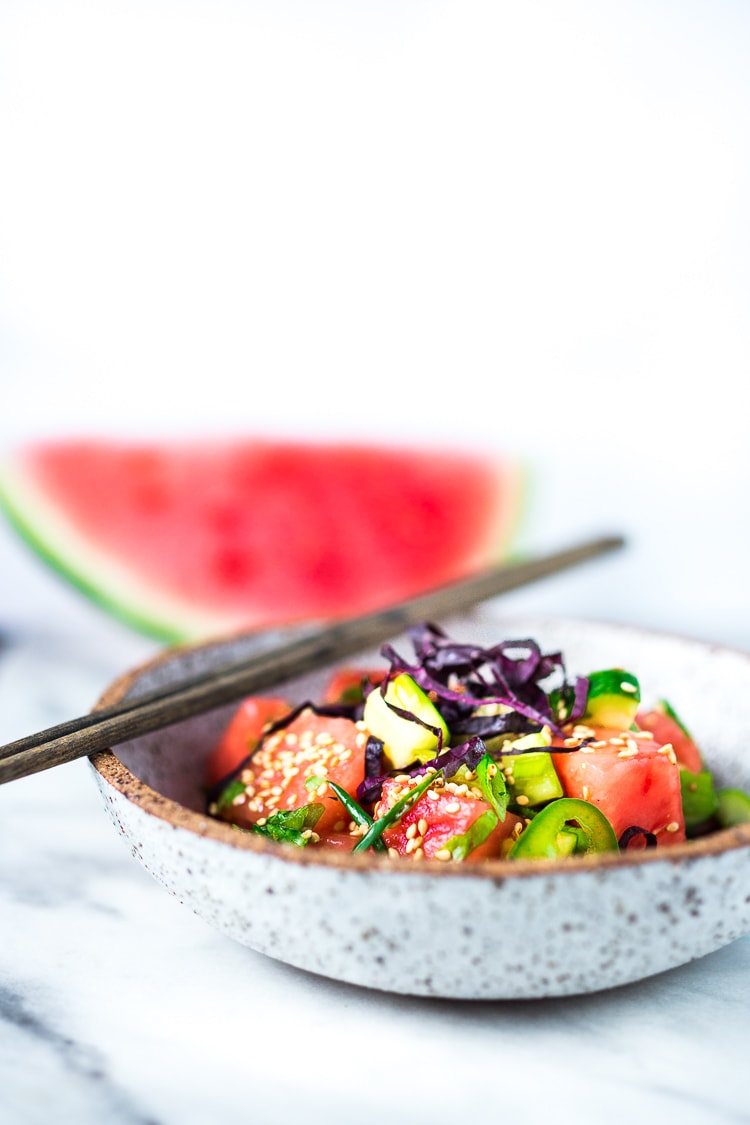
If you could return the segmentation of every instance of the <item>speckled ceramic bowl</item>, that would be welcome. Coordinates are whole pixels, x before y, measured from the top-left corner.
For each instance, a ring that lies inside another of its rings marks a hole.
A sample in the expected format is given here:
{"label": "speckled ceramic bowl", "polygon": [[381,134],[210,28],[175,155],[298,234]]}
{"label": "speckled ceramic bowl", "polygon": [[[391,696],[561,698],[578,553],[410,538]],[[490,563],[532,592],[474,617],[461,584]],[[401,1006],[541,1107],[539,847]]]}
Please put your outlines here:
{"label": "speckled ceramic bowl", "polygon": [[[134,855],[168,891],[227,936],[292,965],[347,982],[407,994],[476,999],[549,997],[590,992],[637,980],[695,959],[750,932],[750,825],[659,851],[530,862],[495,861],[475,866],[409,862],[276,845],[208,818],[203,811],[201,767],[231,709],[198,718],[95,756],[92,764],[107,810]],[[687,719],[720,783],[750,788],[750,655],[702,643],[628,628],[571,620],[506,620],[485,612],[449,625],[453,636],[485,642],[533,636],[548,650],[562,648],[571,674],[616,664],[632,669],[639,677],[645,697],[666,696]],[[169,652],[116,682],[101,700],[106,704],[248,653],[254,642],[237,639]],[[289,699],[315,698],[324,672],[285,687]]]}

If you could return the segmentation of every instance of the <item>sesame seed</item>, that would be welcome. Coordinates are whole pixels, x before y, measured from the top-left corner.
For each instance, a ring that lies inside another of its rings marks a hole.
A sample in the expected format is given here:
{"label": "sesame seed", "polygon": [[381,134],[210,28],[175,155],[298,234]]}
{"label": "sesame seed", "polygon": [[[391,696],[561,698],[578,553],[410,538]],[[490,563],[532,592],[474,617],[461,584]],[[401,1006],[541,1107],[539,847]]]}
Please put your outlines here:
{"label": "sesame seed", "polygon": [[434,853],[433,858],[443,862],[450,861],[451,857],[451,853],[449,849],[443,848]]}
{"label": "sesame seed", "polygon": [[388,847],[388,854],[391,858],[395,858],[399,857],[400,853],[398,851],[395,847]]}
{"label": "sesame seed", "polygon": [[529,797],[523,794],[521,794],[516,797],[516,803],[519,805],[524,806],[529,804]]}
{"label": "sesame seed", "polygon": [[424,851],[421,846],[416,848],[413,854],[413,860],[424,860]]}
{"label": "sesame seed", "polygon": [[673,751],[673,747],[671,743],[666,743],[658,748],[657,753],[663,755],[667,755]]}
{"label": "sesame seed", "polygon": [[461,807],[460,802],[456,801],[451,801],[445,805],[445,811],[448,813],[455,813],[459,812]]}
{"label": "sesame seed", "polygon": [[673,821],[666,825],[666,832],[673,833],[678,831],[680,827],[679,822]]}
{"label": "sesame seed", "polygon": [[638,748],[634,746],[632,749],[627,747],[619,751],[617,756],[620,758],[632,758],[638,755]]}
{"label": "sesame seed", "polygon": [[428,829],[428,823],[424,818],[420,818],[417,826],[419,835],[423,837],[426,833]]}
{"label": "sesame seed", "polygon": [[408,840],[412,840],[417,834],[417,826],[415,823],[411,823],[406,830],[406,836]]}
{"label": "sesame seed", "polygon": [[434,802],[440,800],[440,795],[436,791],[432,789],[428,789],[426,794],[429,799]]}

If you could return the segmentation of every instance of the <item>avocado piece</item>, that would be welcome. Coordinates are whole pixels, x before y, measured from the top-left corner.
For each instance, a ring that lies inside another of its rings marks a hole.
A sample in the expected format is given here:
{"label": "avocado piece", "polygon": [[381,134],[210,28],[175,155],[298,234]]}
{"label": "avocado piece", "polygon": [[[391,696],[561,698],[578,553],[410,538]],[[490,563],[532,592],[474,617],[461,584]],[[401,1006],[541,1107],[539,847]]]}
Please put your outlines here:
{"label": "avocado piece", "polygon": [[635,676],[619,667],[589,673],[588,679],[589,683],[586,710],[581,722],[605,728],[624,730],[630,729],[633,725],[641,697],[639,682]]}
{"label": "avocado piece", "polygon": [[[428,696],[407,673],[401,673],[388,682],[383,696],[381,688],[371,691],[365,702],[363,720],[369,732],[383,743],[383,755],[391,768],[403,769],[416,761],[425,762],[436,756],[439,740],[442,747],[448,745],[449,733],[446,723]],[[408,712],[408,716],[396,713],[394,707],[404,712]]]}

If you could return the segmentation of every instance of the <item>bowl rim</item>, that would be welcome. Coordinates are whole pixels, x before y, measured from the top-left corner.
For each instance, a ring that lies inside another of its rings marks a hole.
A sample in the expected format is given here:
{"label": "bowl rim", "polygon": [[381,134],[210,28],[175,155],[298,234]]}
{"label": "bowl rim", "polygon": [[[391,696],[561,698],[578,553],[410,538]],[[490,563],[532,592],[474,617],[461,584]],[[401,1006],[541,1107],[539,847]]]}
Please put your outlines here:
{"label": "bowl rim", "polygon": [[[592,870],[625,870],[655,863],[677,864],[710,856],[715,857],[750,846],[750,823],[724,829],[663,849],[645,849],[621,853],[605,853],[568,857],[563,861],[551,859],[518,860],[488,859],[479,864],[445,864],[425,857],[419,862],[400,857],[387,857],[371,851],[360,855],[332,848],[296,848],[237,828],[206,813],[197,812],[164,795],[138,778],[110,748],[93,753],[88,760],[103,782],[140,810],[177,828],[241,852],[270,856],[291,864],[365,872],[389,871],[400,874],[487,879],[499,884],[519,878],[573,875]],[[91,711],[119,704],[133,685],[147,673],[183,655],[219,648],[247,634],[236,632],[169,646],[117,677],[106,687]],[[709,652],[727,652],[745,659],[750,666],[750,651],[673,632],[588,618],[527,613],[523,616],[564,626],[584,624],[679,641]]]}

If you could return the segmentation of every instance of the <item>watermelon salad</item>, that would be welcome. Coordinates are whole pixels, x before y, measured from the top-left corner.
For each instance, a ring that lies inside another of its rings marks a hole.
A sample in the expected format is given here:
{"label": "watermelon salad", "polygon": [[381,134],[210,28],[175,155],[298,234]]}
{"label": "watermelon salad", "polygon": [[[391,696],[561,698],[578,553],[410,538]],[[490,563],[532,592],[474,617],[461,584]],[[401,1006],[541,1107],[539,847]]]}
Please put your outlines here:
{"label": "watermelon salad", "polygon": [[488,859],[556,859],[597,852],[670,847],[704,833],[750,820],[750,797],[741,791],[717,787],[686,727],[666,700],[643,704],[639,681],[631,671],[615,667],[569,677],[561,652],[546,653],[531,639],[505,641],[488,648],[454,641],[437,626],[425,623],[409,631],[415,656],[408,661],[390,645],[383,646],[384,667],[346,668],[332,676],[321,699],[293,707],[280,696],[247,699],[239,706],[209,757],[206,778],[209,814],[280,843],[378,853],[398,860],[477,863]]}

